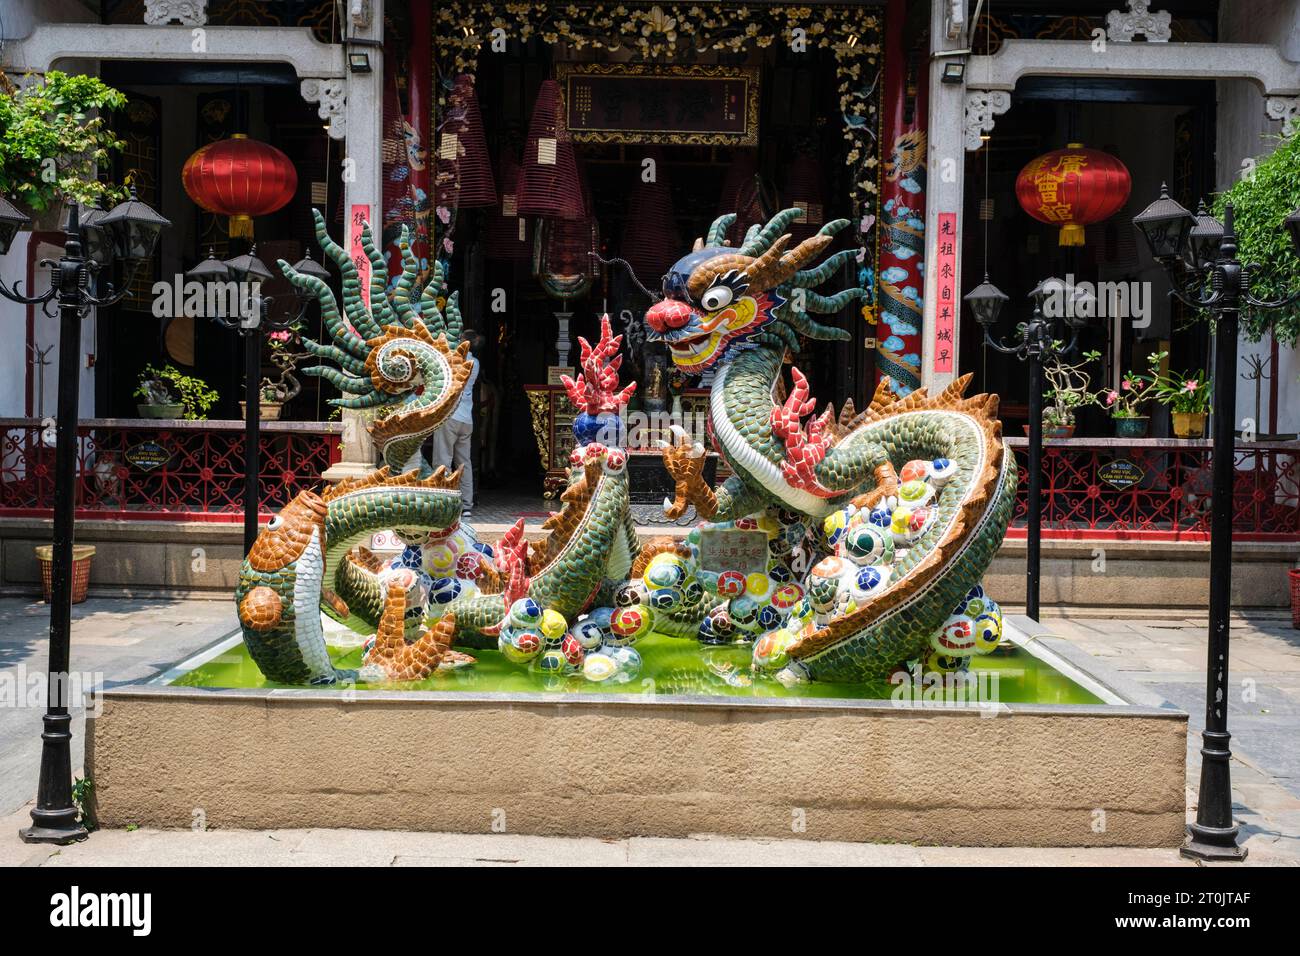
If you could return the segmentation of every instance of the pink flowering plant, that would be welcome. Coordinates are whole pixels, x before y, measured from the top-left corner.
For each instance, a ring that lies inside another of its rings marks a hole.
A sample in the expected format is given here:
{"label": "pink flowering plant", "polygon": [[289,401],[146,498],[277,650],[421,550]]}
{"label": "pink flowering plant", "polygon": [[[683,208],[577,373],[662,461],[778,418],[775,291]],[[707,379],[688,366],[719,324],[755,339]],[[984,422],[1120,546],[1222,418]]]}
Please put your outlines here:
{"label": "pink flowering plant", "polygon": [[1155,387],[1158,398],[1162,404],[1169,406],[1173,412],[1184,413],[1205,413],[1209,411],[1212,397],[1212,388],[1205,370],[1200,370],[1183,373],[1167,373],[1157,379]]}
{"label": "pink flowering plant", "polygon": [[1136,419],[1142,416],[1141,405],[1148,400],[1158,398],[1159,366],[1168,353],[1161,351],[1148,355],[1148,369],[1146,373],[1139,373],[1131,370],[1124,373],[1117,387],[1103,389],[1095,395],[1095,400],[1113,419]]}

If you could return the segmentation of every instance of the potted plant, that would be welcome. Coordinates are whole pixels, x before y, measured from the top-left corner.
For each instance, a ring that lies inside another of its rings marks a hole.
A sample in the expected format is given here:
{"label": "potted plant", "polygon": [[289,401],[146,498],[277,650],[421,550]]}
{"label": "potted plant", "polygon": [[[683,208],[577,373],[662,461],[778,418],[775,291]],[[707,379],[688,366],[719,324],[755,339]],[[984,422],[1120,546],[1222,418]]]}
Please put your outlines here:
{"label": "potted plant", "polygon": [[1147,435],[1149,424],[1149,416],[1141,414],[1142,403],[1157,396],[1156,386],[1159,376],[1159,364],[1169,353],[1162,351],[1148,355],[1148,373],[1138,373],[1131,370],[1123,375],[1118,389],[1103,390],[1096,395],[1095,401],[1107,410],[1114,422],[1116,438],[1141,438]]}
{"label": "potted plant", "polygon": [[1207,413],[1210,407],[1212,390],[1203,370],[1178,374],[1170,373],[1157,377],[1154,388],[1160,401],[1171,409],[1175,436],[1179,438],[1203,438]]}
{"label": "potted plant", "polygon": [[105,124],[103,113],[126,106],[126,96],[91,75],[70,75],[51,69],[40,82],[29,76],[22,87],[7,93],[0,89],[0,194],[8,195],[32,217],[34,230],[57,230],[61,206],[66,202],[110,204],[126,196],[123,189],[98,180],[97,168],[106,164],[110,151],[120,151],[125,145]]}
{"label": "potted plant", "polygon": [[158,368],[150,364],[140,373],[139,384],[133,396],[141,400],[137,407],[141,418],[202,420],[206,418],[206,414],[218,398],[217,392],[209,388],[203,380],[193,376],[186,375],[170,364]]}
{"label": "potted plant", "polygon": [[1056,439],[1072,437],[1075,427],[1075,411],[1092,402],[1091,383],[1090,375],[1085,371],[1086,366],[1100,358],[1100,353],[1095,351],[1084,352],[1077,363],[1067,363],[1060,357],[1058,351],[1053,359],[1043,366],[1043,374],[1048,386],[1044,396],[1046,401],[1042,416],[1044,439]]}

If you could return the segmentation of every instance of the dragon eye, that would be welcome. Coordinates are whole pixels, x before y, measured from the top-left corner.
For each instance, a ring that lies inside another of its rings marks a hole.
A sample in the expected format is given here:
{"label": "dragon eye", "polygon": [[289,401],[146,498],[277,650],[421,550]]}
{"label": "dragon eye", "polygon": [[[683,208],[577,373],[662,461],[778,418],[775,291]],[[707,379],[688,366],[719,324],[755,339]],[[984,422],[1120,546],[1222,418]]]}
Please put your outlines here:
{"label": "dragon eye", "polygon": [[284,524],[284,520],[281,515],[276,515],[267,524],[267,530],[274,531],[279,529]]}
{"label": "dragon eye", "polygon": [[727,285],[717,285],[706,291],[700,299],[701,305],[706,311],[713,312],[723,308],[730,304],[733,298],[733,290]]}

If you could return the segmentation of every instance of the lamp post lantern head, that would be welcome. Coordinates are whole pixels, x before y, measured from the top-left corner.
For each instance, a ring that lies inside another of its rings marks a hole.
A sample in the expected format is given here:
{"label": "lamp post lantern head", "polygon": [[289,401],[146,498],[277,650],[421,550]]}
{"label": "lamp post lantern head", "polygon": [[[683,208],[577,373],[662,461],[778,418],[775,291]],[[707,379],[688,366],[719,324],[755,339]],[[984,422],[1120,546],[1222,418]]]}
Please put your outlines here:
{"label": "lamp post lantern head", "polygon": [[256,254],[255,245],[249,252],[224,262],[232,278],[238,281],[252,280],[259,282],[269,281],[274,278],[274,274]]}
{"label": "lamp post lantern head", "polygon": [[1163,264],[1171,263],[1179,258],[1184,257],[1190,231],[1195,224],[1195,219],[1191,213],[1168,195],[1167,186],[1162,183],[1161,197],[1132,219],[1134,224],[1140,229],[1154,258]]}
{"label": "lamp post lantern head", "polygon": [[30,219],[20,210],[2,196],[0,196],[0,255],[7,254],[14,239],[18,232],[30,225]]}
{"label": "lamp post lantern head", "polygon": [[86,258],[102,268],[107,267],[112,261],[114,254],[114,239],[112,230],[103,226],[103,220],[107,213],[96,201],[93,205],[83,208],[80,212],[80,229],[84,245],[84,253]]}
{"label": "lamp post lantern head", "polygon": [[1207,268],[1215,259],[1218,253],[1220,244],[1225,232],[1224,225],[1209,213],[1202,200],[1194,217],[1194,224],[1189,231],[1189,249],[1188,264],[1197,270]]}
{"label": "lamp post lantern head", "polygon": [[978,323],[985,329],[991,328],[996,322],[1003,307],[1009,298],[990,282],[986,273],[983,282],[962,298],[968,303]]}
{"label": "lamp post lantern head", "polygon": [[308,250],[303,258],[292,266],[295,272],[315,278],[325,282],[329,281],[331,277],[329,271],[321,264],[312,258],[310,250]]}
{"label": "lamp post lantern head", "polygon": [[162,229],[170,227],[171,223],[145,202],[139,200],[134,186],[131,186],[129,199],[117,205],[98,220],[98,226],[109,231],[113,238],[114,252],[117,258],[136,261],[150,259],[155,252]]}
{"label": "lamp post lantern head", "polygon": [[230,278],[230,271],[226,264],[216,258],[214,249],[210,247],[208,257],[184,273],[187,279],[196,280],[206,285],[211,282],[226,281]]}

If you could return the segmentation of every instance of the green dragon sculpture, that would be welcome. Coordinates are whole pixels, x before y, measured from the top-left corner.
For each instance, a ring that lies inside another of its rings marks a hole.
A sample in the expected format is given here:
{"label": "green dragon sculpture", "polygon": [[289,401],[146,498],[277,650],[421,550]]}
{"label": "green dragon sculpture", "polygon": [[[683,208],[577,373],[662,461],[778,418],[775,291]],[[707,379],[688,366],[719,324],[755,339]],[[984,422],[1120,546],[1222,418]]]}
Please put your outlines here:
{"label": "green dragon sculpture", "polygon": [[787,352],[799,352],[799,337],[845,339],[848,333],[820,324],[809,313],[833,313],[865,293],[857,288],[826,296],[815,292],[855,253],[837,252],[816,268],[806,268],[848,223],[837,219],[791,250],[785,230],[802,212],[789,208],[750,230],[739,249],[721,243],[735,217],[723,215],[664,278],[664,298],[646,313],[649,338],[666,343],[677,366],[692,374],[714,369],[709,421],[713,444],[733,473],[717,490],[703,482],[704,449],[681,432],[662,451],[677,494],[664,510],[674,518],[691,505],[710,522],[732,522],[760,511],[791,512],[815,521],[840,513],[865,516],[900,495],[899,471],[910,462],[930,460],[941,467],[945,481],[921,493],[932,496],[921,528],[906,528],[909,547],[867,599],[855,600],[830,618],[806,614],[772,659],[789,679],[858,681],[884,678],[901,662],[924,655],[929,641],[978,584],[1005,533],[1014,498],[1016,475],[1014,457],[1001,438],[996,396],[963,397],[968,377],[930,398],[923,389],[895,402],[885,380],[866,411],[855,415],[850,402],[837,419],[830,408],[805,422],[815,408],[805,377],[794,367],[789,395],[778,403],[783,387],[780,371]]}
{"label": "green dragon sculpture", "polygon": [[[1001,612],[978,585],[1005,532],[1015,492],[1016,461],[1002,440],[995,396],[964,397],[966,378],[930,397],[923,388],[896,400],[885,381],[864,411],[816,412],[807,379],[794,367],[788,389],[780,369],[801,338],[844,339],[846,334],[811,317],[836,312],[864,294],[856,288],[825,296],[816,291],[855,255],[846,250],[813,264],[847,222],[838,219],[792,249],[785,229],[800,212],[792,208],[751,229],[736,249],[722,240],[735,217],[723,216],[664,279],[664,298],[646,313],[649,338],[666,343],[676,364],[687,373],[715,371],[708,414],[712,442],[733,474],[717,489],[703,481],[704,449],[679,428],[662,453],[675,489],[664,511],[679,518],[691,505],[705,521],[682,541],[639,542],[629,509],[627,451],[596,438],[622,438],[616,412],[632,392],[618,387],[620,341],[604,319],[598,344],[582,343],[582,375],[564,383],[578,410],[567,488],[540,541],[526,542],[522,518],[490,549],[459,525],[458,474],[430,470],[417,449],[457,401],[468,375],[455,295],[441,299],[442,273],[416,294],[415,263],[403,240],[404,271],[390,293],[385,268],[365,229],[362,244],[374,267],[367,308],[352,264],[316,221],[321,245],[343,272],[344,321],[327,286],[280,263],[292,282],[318,296],[333,344],[307,346],[339,367],[311,369],[346,393],[335,404],[382,413],[370,427],[387,465],[376,474],[298,497],[263,531],[244,565],[236,597],[249,651],[268,678],[289,683],[337,681],[323,640],[319,608],[353,609],[380,626],[359,674],[363,679],[413,680],[461,662],[450,646],[495,647],[508,659],[563,676],[580,671],[588,680],[629,680],[641,663],[631,644],[648,631],[718,643],[752,639],[754,669],[785,680],[871,681],[884,678],[905,662],[922,660],[926,669],[957,670],[971,654],[991,651],[1001,636]],[[707,566],[702,536],[717,529],[766,534],[766,570],[747,574]],[[395,529],[409,547],[386,567],[358,545],[382,529]]]}

